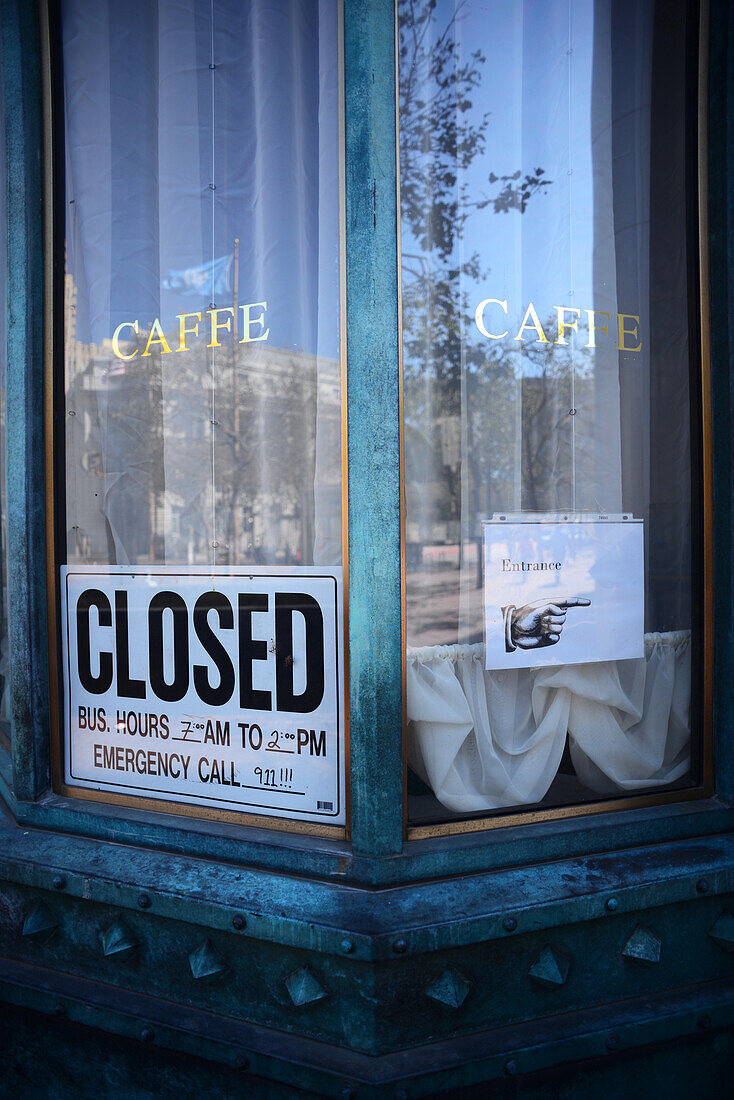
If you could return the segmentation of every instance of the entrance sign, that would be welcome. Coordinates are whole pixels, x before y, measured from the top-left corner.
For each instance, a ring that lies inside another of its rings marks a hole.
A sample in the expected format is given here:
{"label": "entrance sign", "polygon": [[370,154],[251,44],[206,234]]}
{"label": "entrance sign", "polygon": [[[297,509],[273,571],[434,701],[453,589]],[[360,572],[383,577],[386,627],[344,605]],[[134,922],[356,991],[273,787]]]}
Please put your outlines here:
{"label": "entrance sign", "polygon": [[644,657],[644,558],[642,521],[619,517],[561,516],[543,519],[520,520],[510,516],[484,523],[484,579],[486,668],[493,670],[630,659]]}
{"label": "entrance sign", "polygon": [[344,824],[344,711],[342,584],[341,568],[316,568],[64,566],[61,571],[62,595],[66,783],[90,789],[332,824]]}

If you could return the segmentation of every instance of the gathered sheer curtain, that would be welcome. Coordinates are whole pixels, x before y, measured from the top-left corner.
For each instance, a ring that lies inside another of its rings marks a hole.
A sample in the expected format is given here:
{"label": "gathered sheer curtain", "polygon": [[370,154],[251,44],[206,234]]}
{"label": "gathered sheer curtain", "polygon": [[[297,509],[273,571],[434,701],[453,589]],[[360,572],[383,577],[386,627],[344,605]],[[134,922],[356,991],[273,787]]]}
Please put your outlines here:
{"label": "gathered sheer curtain", "polygon": [[689,769],[690,631],[645,635],[645,659],[511,671],[485,671],[483,644],[408,649],[407,684],[410,765],[448,809],[465,813],[541,802],[558,771],[568,737],[573,765],[584,786],[601,795],[665,786],[683,777]]}
{"label": "gathered sheer curtain", "polygon": [[[461,280],[461,294],[469,304],[487,296],[508,302],[507,317],[495,311],[511,339],[479,345],[467,321],[461,324],[461,370],[452,388],[436,370],[406,358],[407,538],[428,543],[441,515],[458,517],[459,560],[433,586],[424,548],[422,566],[408,565],[407,721],[409,763],[444,807],[458,814],[539,803],[547,795],[568,746],[577,776],[592,797],[659,788],[683,779],[690,769],[691,620],[689,358],[686,309],[685,208],[681,178],[685,155],[683,80],[685,40],[675,11],[629,0],[531,2],[522,4],[496,41],[481,41],[488,60],[471,93],[490,114],[486,131],[487,165],[494,170],[509,146],[517,160],[503,167],[541,166],[548,183],[521,214],[471,214],[455,263],[477,246],[492,290],[475,290],[473,272]],[[481,522],[499,512],[549,513],[564,510],[593,513],[628,512],[645,521],[645,658],[638,659],[510,671],[485,671],[482,637]],[[513,343],[512,305],[547,300],[607,311],[614,326],[616,311],[639,314],[642,349],[631,355],[600,339],[592,354],[577,348]],[[452,25],[456,69],[476,49],[471,0]],[[456,184],[459,204],[479,180],[475,164]],[[499,98],[490,69],[509,65],[506,95]],[[407,225],[403,247],[418,248]],[[457,425],[451,441],[445,425],[450,419]]]}

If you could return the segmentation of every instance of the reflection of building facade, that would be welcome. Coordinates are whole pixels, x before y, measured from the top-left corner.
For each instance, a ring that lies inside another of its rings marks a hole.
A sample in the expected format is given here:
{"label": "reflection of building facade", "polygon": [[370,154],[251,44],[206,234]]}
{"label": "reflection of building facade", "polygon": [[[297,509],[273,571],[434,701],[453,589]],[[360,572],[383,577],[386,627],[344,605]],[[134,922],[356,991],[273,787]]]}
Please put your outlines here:
{"label": "reflection of building facade", "polygon": [[[169,564],[308,564],[318,555],[340,556],[340,374],[338,362],[262,344],[231,345],[209,350],[201,343],[170,359],[158,349],[126,362],[115,356],[109,338],[96,346],[75,340],[75,290],[69,274],[65,281],[67,410],[67,506],[69,550],[80,562],[151,560]],[[148,334],[140,334],[139,353],[144,347]]]}

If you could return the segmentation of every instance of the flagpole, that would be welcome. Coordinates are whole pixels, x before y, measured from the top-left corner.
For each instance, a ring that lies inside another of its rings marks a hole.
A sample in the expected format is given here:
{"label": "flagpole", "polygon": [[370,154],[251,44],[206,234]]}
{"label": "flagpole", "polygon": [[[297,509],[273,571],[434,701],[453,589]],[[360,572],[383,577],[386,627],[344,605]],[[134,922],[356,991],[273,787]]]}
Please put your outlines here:
{"label": "flagpole", "polygon": [[[236,484],[239,478],[239,432],[240,426],[238,382],[239,369],[238,316],[239,264],[239,238],[234,238],[233,305],[233,391],[234,413],[234,469],[233,474]],[[237,506],[238,492],[233,501],[233,507],[235,511],[233,526],[233,547],[232,560],[233,564],[239,564],[238,547],[239,517]]]}

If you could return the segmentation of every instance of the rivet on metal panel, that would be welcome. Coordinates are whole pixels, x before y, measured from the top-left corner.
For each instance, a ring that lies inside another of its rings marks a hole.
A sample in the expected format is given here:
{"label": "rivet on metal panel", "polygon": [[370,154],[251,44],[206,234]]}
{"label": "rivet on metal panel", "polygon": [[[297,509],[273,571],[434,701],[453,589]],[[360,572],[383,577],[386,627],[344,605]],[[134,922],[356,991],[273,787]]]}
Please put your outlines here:
{"label": "rivet on metal panel", "polygon": [[610,912],[614,912],[618,909],[619,905],[618,899],[615,897],[609,897],[606,902],[606,909]]}
{"label": "rivet on metal panel", "polygon": [[53,888],[60,891],[65,889],[66,885],[66,878],[62,875],[56,875],[53,879]]}
{"label": "rivet on metal panel", "polygon": [[514,932],[517,928],[517,920],[511,916],[506,916],[503,921],[503,929],[509,933]]}
{"label": "rivet on metal panel", "polygon": [[225,973],[228,969],[227,961],[216,951],[209,939],[205,939],[199,946],[190,953],[188,957],[192,976],[197,980],[213,979]]}
{"label": "rivet on metal panel", "polygon": [[67,1009],[65,1005],[61,1002],[57,1002],[54,1006],[53,1012],[55,1016],[62,1017],[67,1014]]}
{"label": "rivet on metal panel", "polygon": [[234,1064],[235,1068],[239,1070],[248,1070],[250,1063],[249,1058],[243,1054],[239,1054],[235,1056]]}
{"label": "rivet on metal panel", "polygon": [[622,950],[622,955],[635,963],[648,966],[659,963],[661,955],[661,940],[650,930],[638,925],[627,940]]}
{"label": "rivet on metal panel", "polygon": [[232,920],[232,925],[234,929],[238,931],[243,930],[246,926],[246,918],[241,914],[235,914]]}
{"label": "rivet on metal panel", "polygon": [[704,1014],[697,1019],[697,1025],[700,1030],[709,1030],[712,1026],[712,1022],[711,1018],[708,1014]]}
{"label": "rivet on metal panel", "polygon": [[455,971],[447,968],[443,973],[426,988],[425,993],[427,997],[451,1009],[457,1009],[461,1007],[470,991],[470,985],[462,976]]}
{"label": "rivet on metal panel", "polygon": [[403,1089],[398,1089],[395,1094],[395,1100],[408,1100],[408,1094],[407,1090]]}
{"label": "rivet on metal panel", "polygon": [[718,918],[709,932],[709,936],[726,952],[730,952],[734,951],[734,917],[730,911],[725,911]]}
{"label": "rivet on metal panel", "polygon": [[323,999],[329,995],[310,966],[305,966],[291,973],[285,980],[285,985],[292,1002],[297,1007]]}
{"label": "rivet on metal panel", "polygon": [[123,921],[118,919],[100,934],[103,956],[120,956],[130,953],[139,945],[130,930]]}
{"label": "rivet on metal panel", "polygon": [[619,1049],[620,1043],[619,1035],[615,1033],[612,1033],[607,1036],[605,1043],[606,1049],[611,1052]]}
{"label": "rivet on metal panel", "polygon": [[402,954],[406,952],[407,948],[407,941],[403,938],[397,938],[393,943],[392,947],[394,953],[398,954]]}
{"label": "rivet on metal panel", "polygon": [[528,972],[530,977],[537,982],[546,986],[559,986],[564,984],[567,978],[571,963],[570,957],[559,950],[554,950],[550,945],[546,945],[535,959]]}
{"label": "rivet on metal panel", "polygon": [[702,878],[697,881],[696,885],[696,889],[699,894],[706,894],[709,890],[709,883],[706,878]]}
{"label": "rivet on metal panel", "polygon": [[504,1069],[505,1074],[509,1076],[513,1076],[519,1074],[519,1064],[516,1059],[510,1059],[505,1062]]}
{"label": "rivet on metal panel", "polygon": [[347,938],[343,938],[340,945],[341,951],[345,954],[350,954],[354,951],[355,947],[354,942]]}
{"label": "rivet on metal panel", "polygon": [[355,1090],[351,1086],[347,1086],[343,1088],[341,1095],[343,1100],[354,1100],[357,1094]]}
{"label": "rivet on metal panel", "polygon": [[140,1032],[140,1039],[144,1042],[149,1043],[153,1041],[155,1037],[154,1030],[148,1026],[144,1026]]}
{"label": "rivet on metal panel", "polygon": [[40,902],[34,905],[26,916],[22,926],[21,934],[37,942],[44,943],[48,942],[54,934],[58,926],[56,918],[44,904]]}
{"label": "rivet on metal panel", "polygon": [[151,900],[149,895],[142,893],[138,898],[138,903],[139,908],[144,909],[148,909],[151,905]]}

